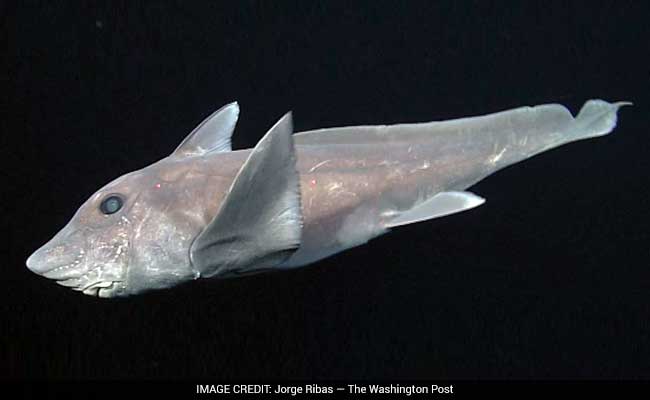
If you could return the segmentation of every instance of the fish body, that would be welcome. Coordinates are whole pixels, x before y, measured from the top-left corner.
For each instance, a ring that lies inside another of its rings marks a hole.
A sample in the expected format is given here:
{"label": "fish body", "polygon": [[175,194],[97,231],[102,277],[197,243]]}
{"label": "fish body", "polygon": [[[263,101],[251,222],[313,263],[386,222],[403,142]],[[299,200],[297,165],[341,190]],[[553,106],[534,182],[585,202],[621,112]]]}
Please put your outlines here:
{"label": "fish body", "polygon": [[65,228],[27,260],[30,270],[83,293],[103,297],[119,297],[168,288],[200,278],[223,278],[302,266],[363,243],[401,225],[422,221],[470,209],[484,203],[484,199],[465,190],[500,169],[544,151],[577,140],[604,135],[615,128],[617,109],[626,103],[610,103],[600,100],[589,100],[575,118],[562,105],[554,104],[519,108],[489,115],[438,122],[322,129],[294,134],[289,113],[270,129],[254,149],[231,151],[230,140],[240,111],[236,103],[229,104],[209,117],[169,156],[141,170],[126,174],[105,186],[86,201]]}

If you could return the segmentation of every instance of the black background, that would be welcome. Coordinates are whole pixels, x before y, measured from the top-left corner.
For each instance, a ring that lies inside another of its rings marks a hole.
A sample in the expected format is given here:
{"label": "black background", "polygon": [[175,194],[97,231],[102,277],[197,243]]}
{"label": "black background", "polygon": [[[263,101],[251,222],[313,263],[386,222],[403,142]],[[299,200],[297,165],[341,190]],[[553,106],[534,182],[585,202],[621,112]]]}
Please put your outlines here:
{"label": "black background", "polygon": [[[650,87],[648,9],[639,2],[577,2],[390,1],[347,2],[223,1],[202,4],[196,1],[139,3],[3,2],[0,8],[6,46],[3,52],[2,183],[4,244],[0,296],[0,373],[1,377],[285,379],[432,378],[650,378],[650,273],[648,263],[649,180],[648,93]],[[236,280],[199,283],[124,300],[99,300],[65,289],[28,271],[23,263],[30,253],[52,237],[94,191],[119,175],[143,167],[169,154],[195,125],[221,105],[237,99],[242,109],[233,147],[251,147],[284,112],[293,109],[296,130],[345,125],[428,121],[483,114],[524,105],[561,101],[575,112],[587,98],[634,101],[636,106],[623,109],[613,135],[569,145],[503,170],[472,189],[488,200],[484,206],[462,214],[402,228],[362,246],[303,269]]]}

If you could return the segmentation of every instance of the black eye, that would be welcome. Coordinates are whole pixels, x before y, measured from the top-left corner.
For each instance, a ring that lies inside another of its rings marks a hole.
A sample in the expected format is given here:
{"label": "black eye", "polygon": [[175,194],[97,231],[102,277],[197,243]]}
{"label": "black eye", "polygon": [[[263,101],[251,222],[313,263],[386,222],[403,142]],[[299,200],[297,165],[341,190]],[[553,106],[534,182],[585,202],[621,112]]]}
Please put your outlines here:
{"label": "black eye", "polygon": [[116,212],[120,210],[123,204],[123,201],[121,197],[116,195],[111,195],[104,199],[101,204],[100,207],[101,212],[108,215]]}

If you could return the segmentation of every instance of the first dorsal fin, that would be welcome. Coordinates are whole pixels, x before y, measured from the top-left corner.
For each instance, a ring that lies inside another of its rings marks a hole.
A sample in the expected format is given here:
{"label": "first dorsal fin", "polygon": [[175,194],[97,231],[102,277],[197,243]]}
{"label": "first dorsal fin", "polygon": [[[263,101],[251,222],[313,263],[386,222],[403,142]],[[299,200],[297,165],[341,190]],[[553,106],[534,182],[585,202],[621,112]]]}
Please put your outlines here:
{"label": "first dorsal fin", "polygon": [[241,168],[215,217],[197,237],[191,246],[190,257],[193,266],[202,277],[228,277],[257,272],[261,270],[271,268],[283,262],[294,253],[301,243],[302,227],[302,217],[300,197],[299,176],[295,166],[296,160],[292,137],[292,114],[288,113],[271,128],[255,147]]}
{"label": "first dorsal fin", "polygon": [[234,102],[224,106],[209,116],[188,135],[172,154],[172,157],[183,157],[198,156],[213,152],[227,152],[231,151],[231,137],[234,131],[238,119],[239,111],[238,103]]}

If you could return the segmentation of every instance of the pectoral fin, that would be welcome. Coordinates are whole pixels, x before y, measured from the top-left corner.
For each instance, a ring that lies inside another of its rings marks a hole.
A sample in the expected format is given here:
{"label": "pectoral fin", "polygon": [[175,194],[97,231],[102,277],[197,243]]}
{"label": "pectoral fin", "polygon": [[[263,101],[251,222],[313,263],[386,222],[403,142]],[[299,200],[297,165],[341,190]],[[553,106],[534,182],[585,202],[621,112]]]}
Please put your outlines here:
{"label": "pectoral fin", "polygon": [[409,210],[401,213],[393,219],[389,221],[386,227],[389,228],[423,221],[444,216],[463,211],[476,207],[484,203],[484,199],[470,192],[459,192],[451,191],[449,192],[442,192],[421,203]]}
{"label": "pectoral fin", "polygon": [[195,240],[191,247],[190,256],[193,266],[204,277],[218,276],[223,277],[251,273],[261,270],[271,268],[285,261],[301,244],[302,220],[299,183],[299,176],[295,166],[295,156],[292,137],[292,115],[288,113],[269,130],[256,146],[238,173],[218,213],[205,229]]}

